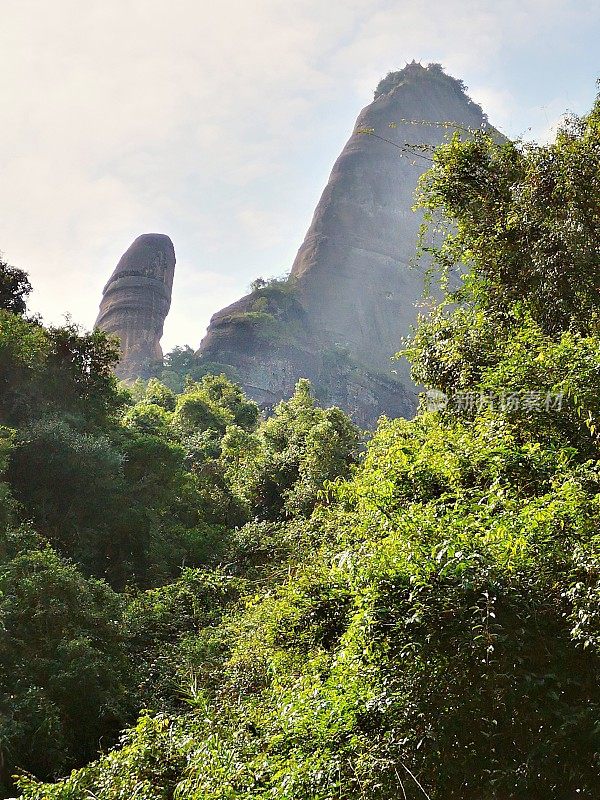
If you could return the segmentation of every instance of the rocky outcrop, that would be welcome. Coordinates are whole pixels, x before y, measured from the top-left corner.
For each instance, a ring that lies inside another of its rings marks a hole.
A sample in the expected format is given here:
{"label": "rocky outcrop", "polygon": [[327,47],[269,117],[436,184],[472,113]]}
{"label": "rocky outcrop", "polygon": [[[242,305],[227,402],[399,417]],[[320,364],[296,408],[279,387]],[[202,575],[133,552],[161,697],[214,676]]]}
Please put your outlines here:
{"label": "rocky outcrop", "polygon": [[172,287],[176,260],[173,244],[168,236],[161,234],[145,234],[138,237],[121,258],[103,291],[96,327],[119,338],[121,347],[121,357],[116,372],[121,379],[129,381],[150,375],[156,364],[162,361],[162,350],[160,344],[164,323],[170,307]]}
{"label": "rocky outcrop", "polygon": [[408,365],[390,360],[417,319],[417,305],[424,295],[426,263],[414,264],[421,216],[412,210],[418,177],[430,166],[431,149],[444,141],[453,128],[476,129],[488,125],[481,108],[469,99],[461,82],[445,74],[439,65],[424,66],[414,63],[386,77],[377,88],[374,101],[359,114],[355,130],[335,164],[304,241],[293,264],[289,279],[272,287],[262,287],[214,316],[198,353],[201,359],[234,367],[247,393],[260,402],[278,400],[289,395],[298,377],[310,378],[322,402],[335,402],[352,413],[357,422],[370,426],[379,414],[411,416],[416,406],[416,388],[411,382]]}
{"label": "rocky outcrop", "polygon": [[392,373],[370,369],[355,362],[346,348],[336,345],[313,330],[306,310],[297,298],[294,284],[292,280],[264,286],[214,315],[198,354],[200,363],[213,372],[224,371],[241,384],[248,395],[266,409],[292,394],[299,377],[308,378],[319,401],[324,405],[336,405],[347,411],[359,425],[370,428],[381,414],[393,417],[410,415],[414,405],[414,394],[408,392]]}

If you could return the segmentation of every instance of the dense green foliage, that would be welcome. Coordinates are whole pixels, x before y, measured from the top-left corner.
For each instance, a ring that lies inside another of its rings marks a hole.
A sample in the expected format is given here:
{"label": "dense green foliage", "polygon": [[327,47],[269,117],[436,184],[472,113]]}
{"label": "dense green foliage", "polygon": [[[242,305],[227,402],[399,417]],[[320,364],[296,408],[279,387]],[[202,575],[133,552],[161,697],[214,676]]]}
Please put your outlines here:
{"label": "dense green foliage", "polygon": [[[423,183],[421,201],[435,224],[450,225],[435,256],[443,269],[461,260],[468,269],[460,289],[422,321],[408,349],[417,379],[437,392],[437,409],[424,405],[414,421],[383,419],[364,453],[357,459],[358,433],[339,410],[316,408],[306,382],[265,421],[258,421],[255,407],[223,376],[190,381],[178,397],[155,380],[126,395],[100,381],[102,401],[88,418],[73,394],[64,412],[48,398],[21,417],[8,403],[2,442],[5,544],[1,577],[2,657],[9,667],[3,693],[19,699],[1,740],[6,763],[49,776],[110,742],[103,730],[145,708],[117,747],[54,785],[23,776],[18,783],[27,800],[130,800],[340,800],[567,800],[597,797],[600,783],[600,513],[598,271],[600,260],[600,101],[588,119],[571,121],[549,148],[495,142],[482,133],[443,146]],[[36,377],[46,367],[52,334],[17,317],[9,317],[6,357],[19,365],[19,390],[43,400]],[[24,638],[28,606],[39,609],[40,623]],[[59,744],[39,751],[48,719]],[[53,494],[45,484],[55,468],[65,489]],[[82,697],[65,689],[75,682],[94,687]],[[28,647],[39,653],[39,667],[22,655]],[[71,742],[73,714],[84,735]],[[86,489],[109,499],[100,509]],[[49,614],[60,620],[45,637]]]}
{"label": "dense green foliage", "polygon": [[76,568],[59,557],[56,552],[42,542],[36,548],[26,541],[15,541],[12,535],[0,569],[0,617],[3,626],[0,641],[0,661],[2,668],[0,683],[0,723],[2,727],[3,781],[9,776],[3,771],[22,763],[37,774],[50,775],[65,771],[93,754],[102,740],[114,741],[120,726],[135,709],[126,694],[127,666],[120,623],[122,608],[121,600],[105,583],[84,577]]}
{"label": "dense green foliage", "polygon": [[0,259],[0,308],[18,314],[23,314],[26,309],[26,299],[32,289],[26,273],[21,270],[10,266],[5,262]]}
{"label": "dense green foliage", "polygon": [[208,375],[214,375],[223,374],[234,382],[238,377],[234,369],[229,365],[212,362],[196,354],[190,346],[175,347],[175,348],[165,355],[163,364],[155,365],[154,369],[151,374],[177,394],[183,392],[189,380],[198,381]]}
{"label": "dense green foliage", "polygon": [[[204,650],[194,637],[221,618],[224,608],[242,593],[243,579],[232,575],[263,567],[273,552],[283,559],[287,534],[252,519],[287,520],[313,509],[322,480],[344,474],[355,457],[357,433],[340,412],[317,409],[304,383],[295,397],[275,411],[280,424],[261,422],[258,407],[223,375],[206,374],[186,382],[179,396],[155,378],[126,390],[117,385],[112,370],[118,354],[113,342],[100,332],[83,333],[74,325],[51,329],[25,317],[26,276],[1,263],[2,309],[0,313],[0,540],[0,785],[8,790],[15,769],[24,769],[44,778],[55,778],[115,743],[120,730],[144,707],[180,708],[186,704],[181,685],[202,666]],[[316,468],[314,451],[320,435],[332,434],[327,460]],[[257,454],[232,445],[236,438],[253,437],[262,444]],[[240,482],[231,463],[257,482],[254,490]],[[279,474],[277,486],[268,498],[259,491]],[[284,507],[284,494],[299,498]],[[227,574],[218,565],[228,562]]]}

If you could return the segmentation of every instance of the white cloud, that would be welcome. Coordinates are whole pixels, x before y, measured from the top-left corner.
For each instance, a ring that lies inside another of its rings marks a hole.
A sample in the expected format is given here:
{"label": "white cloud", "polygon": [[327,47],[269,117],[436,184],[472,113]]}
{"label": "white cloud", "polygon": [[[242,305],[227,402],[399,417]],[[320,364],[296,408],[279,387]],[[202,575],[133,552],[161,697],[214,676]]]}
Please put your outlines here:
{"label": "white cloud", "polygon": [[[522,59],[542,36],[555,37],[566,54],[565,29],[598,22],[594,4],[572,0],[428,1],[420,0],[298,0],[295,4],[272,0],[226,0],[219,4],[198,0],[104,0],[100,4],[73,0],[2,0],[0,95],[4,114],[0,132],[0,246],[10,261],[30,271],[35,288],[33,307],[55,322],[67,311],[89,326],[93,323],[102,287],[120,255],[137,234],[147,231],[166,232],[174,238],[178,259],[172,310],[166,328],[166,346],[186,342],[196,345],[212,312],[239,296],[257,274],[280,274],[298,248],[326,176],[358,113],[382,75],[413,58],[439,61],[473,87],[473,96],[488,109],[492,120],[518,129],[530,111],[539,130],[541,122],[530,101],[519,100],[506,84],[506,62],[517,52]],[[550,121],[563,110],[560,91],[548,97]]]}

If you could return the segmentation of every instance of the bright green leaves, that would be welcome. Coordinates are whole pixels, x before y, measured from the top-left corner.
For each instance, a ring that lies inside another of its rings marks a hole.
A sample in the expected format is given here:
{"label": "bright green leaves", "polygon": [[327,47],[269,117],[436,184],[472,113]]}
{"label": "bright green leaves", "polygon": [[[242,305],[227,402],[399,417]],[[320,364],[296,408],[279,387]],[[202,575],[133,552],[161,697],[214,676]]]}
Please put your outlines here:
{"label": "bright green leaves", "polygon": [[358,441],[358,430],[338,408],[322,409],[316,406],[307,380],[299,382],[291,399],[280,404],[254,435],[237,428],[230,428],[223,441],[223,460],[227,467],[227,475],[235,490],[253,515],[261,519],[275,520],[298,515],[308,515],[313,510],[326,481],[347,474],[354,460]]}
{"label": "bright green leaves", "polygon": [[477,132],[465,142],[458,135],[436,152],[433,169],[423,177],[420,202],[432,214],[443,213],[456,230],[441,246],[439,255],[442,265],[458,259],[472,267],[474,279],[469,282],[469,296],[492,312],[508,313],[514,303],[522,303],[545,332],[554,332],[575,323],[580,331],[589,331],[600,300],[596,278],[600,247],[600,209],[595,199],[600,191],[600,131],[595,112],[586,119],[568,121],[554,144],[543,147],[510,143],[497,144],[492,136]]}

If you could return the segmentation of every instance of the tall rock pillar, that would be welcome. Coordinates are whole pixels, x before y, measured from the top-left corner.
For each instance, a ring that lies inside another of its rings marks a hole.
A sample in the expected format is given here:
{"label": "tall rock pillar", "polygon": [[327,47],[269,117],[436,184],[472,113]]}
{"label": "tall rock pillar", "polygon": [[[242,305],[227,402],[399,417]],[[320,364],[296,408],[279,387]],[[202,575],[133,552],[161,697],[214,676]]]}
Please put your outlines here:
{"label": "tall rock pillar", "polygon": [[121,356],[116,372],[122,380],[131,381],[139,377],[147,377],[151,367],[162,360],[163,354],[160,344],[164,323],[170,307],[173,280],[176,260],[172,241],[168,236],[161,234],[145,234],[138,237],[123,255],[105,287],[95,327],[119,337],[121,348]]}

